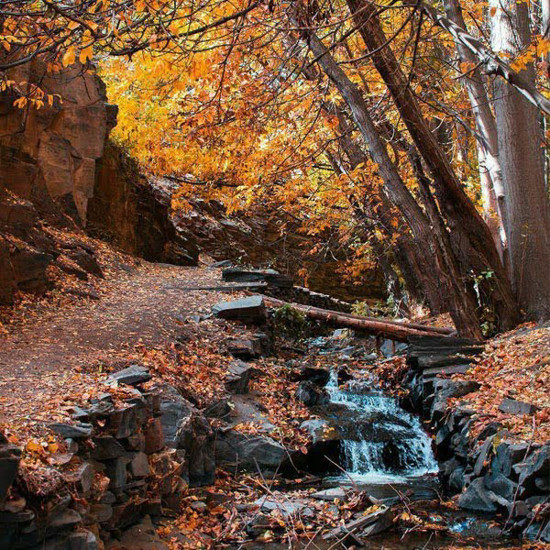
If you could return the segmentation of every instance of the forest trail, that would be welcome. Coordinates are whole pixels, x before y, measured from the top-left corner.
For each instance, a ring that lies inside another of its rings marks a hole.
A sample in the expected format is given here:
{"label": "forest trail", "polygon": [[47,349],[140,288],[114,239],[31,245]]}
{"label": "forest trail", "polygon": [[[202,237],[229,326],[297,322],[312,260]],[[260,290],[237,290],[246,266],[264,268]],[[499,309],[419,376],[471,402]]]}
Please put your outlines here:
{"label": "forest trail", "polygon": [[92,367],[106,363],[110,365],[126,360],[137,344],[144,343],[148,348],[160,347],[174,341],[178,330],[189,316],[209,314],[212,305],[227,298],[227,292],[186,291],[185,288],[214,285],[220,286],[218,270],[203,268],[144,263],[131,272],[124,272],[109,283],[109,291],[97,301],[82,300],[68,308],[50,307],[32,317],[26,317],[8,328],[8,334],[0,336],[0,406],[0,423],[9,419],[11,423],[32,414],[54,396],[60,396],[76,386],[91,381]]}

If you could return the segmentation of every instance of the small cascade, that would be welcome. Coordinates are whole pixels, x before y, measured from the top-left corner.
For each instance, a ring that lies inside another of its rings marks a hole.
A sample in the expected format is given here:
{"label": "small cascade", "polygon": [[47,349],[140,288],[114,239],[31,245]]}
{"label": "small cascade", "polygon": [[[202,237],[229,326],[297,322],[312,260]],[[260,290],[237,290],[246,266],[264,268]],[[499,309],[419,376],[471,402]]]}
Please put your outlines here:
{"label": "small cascade", "polygon": [[334,369],[326,386],[332,404],[342,407],[344,411],[338,414],[347,419],[348,424],[344,428],[345,435],[340,444],[342,464],[348,474],[355,477],[372,481],[387,481],[391,479],[416,477],[437,472],[438,467],[432,451],[430,439],[423,429],[419,419],[411,415],[401,408],[396,399],[384,395],[381,391],[372,389],[372,384],[351,379],[341,388],[338,384],[338,372]]}

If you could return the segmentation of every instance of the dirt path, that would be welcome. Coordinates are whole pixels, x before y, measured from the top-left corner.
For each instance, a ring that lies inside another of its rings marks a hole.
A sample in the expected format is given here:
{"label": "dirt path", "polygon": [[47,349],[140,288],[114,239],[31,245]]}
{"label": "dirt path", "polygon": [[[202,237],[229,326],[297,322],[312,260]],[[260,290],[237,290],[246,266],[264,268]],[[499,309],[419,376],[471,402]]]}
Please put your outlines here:
{"label": "dirt path", "polygon": [[102,363],[112,364],[126,356],[141,342],[149,347],[161,346],[174,340],[183,323],[192,315],[208,314],[212,305],[221,300],[228,299],[228,294],[220,292],[188,291],[186,287],[220,285],[220,271],[145,263],[130,273],[124,273],[109,283],[110,291],[98,301],[82,301],[68,308],[50,307],[47,311],[18,324],[6,335],[0,337],[0,420],[11,424],[30,416],[44,414],[41,405],[56,397],[70,392],[77,384],[92,383],[97,375],[89,368],[95,365],[97,370]]}

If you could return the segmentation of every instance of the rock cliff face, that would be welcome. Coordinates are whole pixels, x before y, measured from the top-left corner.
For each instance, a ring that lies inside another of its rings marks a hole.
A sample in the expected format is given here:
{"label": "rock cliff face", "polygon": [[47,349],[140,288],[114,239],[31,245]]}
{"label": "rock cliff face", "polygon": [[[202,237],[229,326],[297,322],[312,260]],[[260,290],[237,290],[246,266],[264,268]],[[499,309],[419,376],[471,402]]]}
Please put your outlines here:
{"label": "rock cliff face", "polygon": [[[299,233],[292,220],[275,217],[267,212],[250,212],[229,217],[220,203],[193,199],[191,211],[172,212],[170,200],[176,184],[168,179],[145,177],[130,157],[108,141],[109,132],[116,124],[117,107],[108,104],[104,84],[98,76],[75,66],[55,75],[48,75],[43,64],[38,59],[10,76],[15,81],[36,83],[55,100],[39,109],[14,107],[15,92],[0,93],[0,304],[10,304],[17,291],[42,292],[53,285],[52,267],[87,281],[89,275],[103,276],[93,247],[83,238],[84,232],[113,243],[123,251],[153,261],[196,266],[200,250],[219,260],[227,259],[259,266],[272,265],[294,277],[304,267],[310,274],[309,287],[346,299],[363,296],[380,296],[383,292],[380,276],[374,270],[371,280],[361,287],[346,286],[336,272],[337,259],[332,253],[329,259],[309,255],[303,245],[307,238]],[[283,237],[279,229],[283,224],[288,230]]]}
{"label": "rock cliff face", "polygon": [[0,177],[4,186],[22,199],[32,201],[42,216],[58,219],[60,215],[68,215],[77,223],[85,224],[88,199],[92,196],[95,183],[96,163],[102,157],[109,132],[116,123],[116,107],[107,104],[104,84],[96,75],[82,70],[78,65],[54,75],[48,75],[43,64],[37,61],[22,68],[12,77],[17,81],[37,82],[43,90],[50,94],[57,94],[52,105],[47,104],[40,109],[30,108],[20,109],[13,106],[14,95],[5,93],[0,104]]}
{"label": "rock cliff face", "polygon": [[111,241],[125,251],[148,260],[184,265],[196,265],[199,253],[192,231],[179,228],[173,222],[171,208],[171,192],[141,174],[135,161],[113,144],[108,144],[105,154],[99,163],[93,196],[89,199],[87,212],[88,230],[92,235]]}
{"label": "rock cliff face", "polygon": [[65,271],[86,279],[90,272],[101,277],[101,270],[94,257],[94,251],[84,244],[56,238],[55,227],[76,229],[86,224],[88,201],[94,191],[97,161],[102,157],[109,132],[116,122],[116,108],[107,104],[104,85],[97,76],[74,67],[56,75],[48,75],[43,64],[38,60],[10,75],[15,81],[37,83],[48,94],[57,94],[52,105],[47,104],[40,109],[30,108],[22,109],[12,106],[16,96],[12,91],[0,95],[0,304],[11,303],[15,290],[41,292],[51,284],[48,269],[53,264]]}
{"label": "rock cliff face", "polygon": [[[124,250],[149,260],[189,265],[196,263],[198,248],[171,224],[169,197],[157,192],[138,172],[130,160],[110,149],[111,154],[105,155],[109,133],[116,123],[116,107],[108,104],[104,85],[99,77],[76,66],[54,75],[48,75],[43,64],[37,61],[20,69],[10,77],[17,82],[39,83],[41,89],[55,97],[52,105],[46,103],[41,109],[13,107],[15,92],[0,94],[0,304],[10,304],[16,291],[42,292],[53,285],[52,266],[81,279],[87,279],[90,275],[103,276],[94,251],[79,235],[83,235],[90,219]],[[72,239],[63,238],[56,228],[71,232]]]}

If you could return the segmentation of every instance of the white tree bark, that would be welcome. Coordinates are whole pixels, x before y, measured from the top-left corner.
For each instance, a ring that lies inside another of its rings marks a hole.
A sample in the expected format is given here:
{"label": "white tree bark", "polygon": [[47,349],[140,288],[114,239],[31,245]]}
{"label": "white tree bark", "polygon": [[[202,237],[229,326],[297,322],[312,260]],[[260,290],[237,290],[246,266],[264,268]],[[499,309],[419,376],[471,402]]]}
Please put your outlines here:
{"label": "white tree bark", "polygon": [[[506,256],[507,240],[505,229],[506,212],[504,190],[498,148],[498,140],[496,123],[490,107],[489,95],[476,57],[473,52],[455,37],[455,45],[461,61],[469,65],[462,80],[469,97],[476,124],[478,148],[478,157],[484,214],[484,218],[490,229],[504,264],[508,263]],[[447,17],[454,24],[468,32],[462,13],[459,0],[444,0],[444,5]]]}
{"label": "white tree bark", "polygon": [[[517,89],[501,78],[495,81],[494,101],[498,138],[499,155],[502,171],[504,191],[506,199],[506,230],[508,237],[512,283],[521,307],[532,318],[550,318],[550,208],[545,188],[544,164],[542,145],[543,138],[540,112]],[[515,56],[528,46],[530,40],[528,3],[514,0],[490,0],[491,16],[491,40],[493,50]],[[535,77],[533,66],[529,66],[520,73],[522,80],[534,85]]]}

